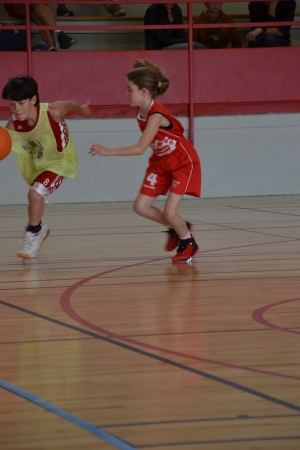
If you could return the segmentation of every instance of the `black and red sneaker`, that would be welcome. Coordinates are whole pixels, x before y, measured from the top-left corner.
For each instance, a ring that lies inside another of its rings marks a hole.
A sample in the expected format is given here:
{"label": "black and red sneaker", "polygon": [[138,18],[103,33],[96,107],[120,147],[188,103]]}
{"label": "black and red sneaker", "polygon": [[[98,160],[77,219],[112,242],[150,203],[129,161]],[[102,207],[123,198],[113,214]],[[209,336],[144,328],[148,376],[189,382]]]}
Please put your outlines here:
{"label": "black and red sneaker", "polygon": [[199,252],[199,248],[195,241],[195,240],[192,235],[190,238],[183,240],[179,240],[179,243],[176,255],[172,258],[173,263],[174,262],[181,263],[189,263],[195,255]]}
{"label": "black and red sneaker", "polygon": [[[177,246],[180,239],[179,240],[179,236],[175,230],[171,228],[168,228],[168,230],[164,232],[168,234],[166,243],[165,244],[165,248],[164,246],[165,251],[173,251]],[[192,229],[192,224],[188,222],[186,222],[187,227],[190,232]]]}

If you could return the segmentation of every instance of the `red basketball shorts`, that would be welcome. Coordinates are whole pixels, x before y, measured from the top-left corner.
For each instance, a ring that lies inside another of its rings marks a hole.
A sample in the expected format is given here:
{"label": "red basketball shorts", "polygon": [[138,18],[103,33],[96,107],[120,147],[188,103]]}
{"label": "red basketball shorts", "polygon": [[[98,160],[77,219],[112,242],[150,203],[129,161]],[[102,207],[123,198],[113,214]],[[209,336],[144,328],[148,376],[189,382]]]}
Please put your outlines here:
{"label": "red basketball shorts", "polygon": [[45,202],[47,197],[47,196],[57,190],[62,183],[65,177],[59,175],[50,171],[45,171],[38,176],[34,182],[30,187],[30,189],[32,189],[39,193],[44,199]]}
{"label": "red basketball shorts", "polygon": [[140,191],[141,194],[153,197],[160,195],[166,195],[168,191],[181,195],[185,194],[197,197],[200,197],[201,187],[201,167],[199,158],[196,151],[192,145],[187,141],[190,148],[188,149],[182,144],[172,153],[160,157],[154,154],[150,157],[148,166]]}

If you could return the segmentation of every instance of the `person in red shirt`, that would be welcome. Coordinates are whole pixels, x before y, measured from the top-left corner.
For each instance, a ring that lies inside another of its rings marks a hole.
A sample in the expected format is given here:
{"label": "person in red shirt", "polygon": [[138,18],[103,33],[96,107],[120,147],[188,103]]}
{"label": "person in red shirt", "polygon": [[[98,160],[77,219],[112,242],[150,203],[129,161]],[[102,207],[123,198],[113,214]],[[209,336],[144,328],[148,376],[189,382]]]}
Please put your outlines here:
{"label": "person in red shirt", "polygon": [[[134,204],[134,211],[140,215],[168,227],[168,239],[164,249],[171,251],[178,246],[176,255],[172,258],[173,262],[190,262],[200,249],[190,233],[192,225],[186,221],[177,213],[184,194],[200,197],[201,175],[200,161],[197,152],[191,143],[184,136],[184,130],[180,122],[167,111],[164,106],[155,101],[156,96],[161,95],[168,89],[170,82],[159,67],[146,60],[137,60],[134,64],[134,69],[127,73],[127,95],[131,106],[139,108],[137,118],[142,135],[138,143],[127,147],[108,148],[96,143],[91,146],[90,155],[121,156],[142,155],[149,145],[153,152],[149,162],[139,194]],[[153,206],[155,198],[160,195],[168,195],[163,211]]]}

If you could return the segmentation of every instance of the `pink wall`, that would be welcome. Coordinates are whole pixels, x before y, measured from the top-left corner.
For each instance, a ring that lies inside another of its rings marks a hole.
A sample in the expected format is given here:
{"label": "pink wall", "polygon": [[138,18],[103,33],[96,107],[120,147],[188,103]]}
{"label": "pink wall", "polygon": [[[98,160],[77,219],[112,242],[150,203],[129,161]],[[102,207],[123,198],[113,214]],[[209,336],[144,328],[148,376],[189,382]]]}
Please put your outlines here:
{"label": "pink wall", "polygon": [[[73,99],[79,102],[91,101],[93,117],[126,117],[135,115],[135,111],[129,107],[126,95],[125,73],[130,70],[135,59],[146,58],[164,68],[171,80],[170,89],[161,100],[176,114],[188,115],[189,92],[188,51],[108,51],[32,52],[32,75],[38,82],[42,101],[52,101],[62,99]],[[194,82],[193,95],[195,115],[283,112],[291,112],[300,111],[300,47],[283,48],[232,49],[222,50],[199,50],[193,52],[193,66]],[[0,85],[1,89],[10,77],[27,72],[27,54],[16,52],[0,52],[1,58]],[[0,120],[9,117],[9,111],[4,100],[0,99]]]}

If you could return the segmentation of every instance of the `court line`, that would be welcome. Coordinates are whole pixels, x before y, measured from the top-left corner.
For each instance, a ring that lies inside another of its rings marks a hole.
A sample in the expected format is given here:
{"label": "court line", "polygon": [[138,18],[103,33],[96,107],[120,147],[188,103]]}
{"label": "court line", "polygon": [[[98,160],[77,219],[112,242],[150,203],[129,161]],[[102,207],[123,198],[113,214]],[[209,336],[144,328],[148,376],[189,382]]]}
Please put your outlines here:
{"label": "court line", "polygon": [[279,418],[277,419],[296,417],[300,418],[300,414],[276,414],[272,415],[261,415],[253,416],[243,415],[228,417],[205,418],[197,419],[177,420],[145,422],[120,423],[108,425],[102,424],[101,427],[104,428],[115,428],[145,426],[151,426],[173,424],[198,423],[205,422],[211,422],[234,421],[248,420],[269,419],[274,419]]}
{"label": "court line", "polygon": [[287,213],[274,211],[269,211],[252,208],[242,207],[230,205],[228,205],[229,208],[245,210],[260,212],[271,214],[276,214],[289,216],[300,217],[300,215],[298,214]]}
{"label": "court line", "polygon": [[146,261],[142,262],[136,263],[124,267],[124,266],[113,268],[86,278],[79,281],[65,290],[61,296],[60,302],[62,310],[71,318],[78,323],[101,334],[125,343],[136,346],[163,353],[170,355],[221,366],[222,367],[232,368],[245,371],[283,378],[292,379],[299,381],[300,377],[276,372],[268,371],[261,369],[257,369],[250,367],[237,365],[205,358],[195,356],[159,347],[126,337],[97,326],[81,317],[71,306],[71,296],[76,290],[90,281],[103,275],[119,271],[125,268],[130,268],[147,264],[150,261]]}
{"label": "court line", "polygon": [[[251,389],[245,387],[218,377],[209,374],[201,371],[197,371],[189,367],[176,363],[173,361],[162,358],[147,352],[142,351],[138,349],[133,348],[129,348],[129,350],[142,354],[151,358],[160,360],[176,367],[179,367],[190,372],[196,373],[201,375],[212,380],[220,382],[223,384],[227,385],[259,397],[289,408],[300,412],[300,408],[297,406],[283,401]],[[115,342],[110,339],[106,341],[116,345],[120,346],[120,342]],[[25,311],[25,309],[17,307],[16,309]],[[38,314],[33,314],[38,317],[43,317]],[[140,263],[136,264],[132,264],[135,266],[144,263]],[[130,346],[121,345],[126,348]],[[123,268],[127,268],[130,266],[125,266]],[[6,305],[11,307],[13,306],[8,304]],[[0,303],[4,304],[7,302],[2,302]],[[98,340],[101,336],[97,336]],[[44,315],[43,318],[47,318]],[[49,321],[49,318],[45,319]],[[59,323],[56,320],[55,323]],[[75,419],[82,420],[77,418]]]}
{"label": "court line", "polygon": [[67,338],[57,339],[39,340],[20,341],[6,342],[0,342],[0,345],[11,345],[18,344],[35,343],[54,342],[74,341],[83,340],[90,340],[93,338],[89,338],[87,337],[85,338]]}
{"label": "court line", "polygon": [[293,298],[295,299],[290,299],[281,301],[271,304],[266,305],[258,309],[253,312],[252,317],[255,321],[269,328],[272,328],[281,331],[294,334],[300,335],[300,332],[292,329],[288,328],[281,327],[266,320],[263,316],[265,312],[266,311],[279,305],[280,305],[292,302],[299,301],[300,299],[300,298]]}
{"label": "court line", "polygon": [[30,315],[70,329],[95,338],[107,343],[111,344],[138,354],[169,365],[219,383],[228,387],[230,387],[278,405],[300,413],[300,406],[298,406],[280,399],[274,397],[225,379],[211,374],[207,372],[201,371],[166,358],[154,354],[138,348],[129,345],[123,342],[106,337],[93,332],[52,318],[4,301],[0,300],[0,304],[25,313]]}
{"label": "court line", "polygon": [[[86,258],[80,259],[46,260],[39,260],[38,264],[69,264],[81,262],[100,262],[104,263],[111,262],[119,262],[131,260],[137,260],[143,262],[145,259],[150,260],[149,263],[169,259],[169,257],[162,257],[158,258],[157,256],[144,255],[143,257],[139,256],[132,256],[108,258]],[[217,248],[215,249],[201,250],[198,255],[213,258],[219,255],[211,254],[220,251],[224,252],[226,250],[241,249],[247,247],[263,246],[268,245],[292,242],[298,239],[285,237],[285,239],[278,241],[272,241],[268,242],[247,244],[235,246],[223,247]],[[4,261],[0,262],[0,266],[15,266],[19,267],[19,264],[14,262]],[[266,253],[267,252],[251,253],[251,255],[256,254],[262,254],[266,255],[275,254],[279,253],[273,251]],[[294,251],[284,251],[283,255],[284,254],[298,254],[298,251]],[[249,254],[234,253],[229,255],[241,256]],[[248,230],[238,229],[240,231],[246,231]],[[225,257],[228,257],[228,254],[225,254]],[[258,232],[257,234],[262,234]]]}
{"label": "court line", "polygon": [[194,220],[191,222],[198,224],[206,225],[210,225],[216,227],[227,229],[229,230],[240,231],[262,235],[287,239],[291,241],[299,241],[300,239],[300,238],[288,237],[289,236],[280,235],[269,233],[247,229],[229,226],[215,223],[206,222]]}
{"label": "court line", "polygon": [[[124,335],[124,337],[146,337],[167,336],[178,336],[190,335],[207,334],[228,333],[239,333],[267,331],[274,331],[277,329],[273,328],[267,328],[263,327],[265,328],[242,329],[212,330],[200,331],[196,331],[177,333],[176,332],[172,333],[160,333],[146,334],[128,335]],[[300,329],[300,327],[289,327],[288,330]]]}
{"label": "court line", "polygon": [[183,442],[165,443],[161,443],[145,445],[138,445],[138,449],[163,447],[162,448],[168,447],[172,447],[186,445],[200,445],[219,444],[232,443],[255,442],[277,441],[296,440],[300,440],[300,435],[298,436],[276,436],[256,438],[249,438],[231,439],[217,440],[197,441]]}
{"label": "court line", "polygon": [[37,406],[42,408],[80,427],[86,431],[92,434],[113,445],[121,450],[134,450],[137,448],[130,444],[95,426],[84,420],[83,420],[76,416],[34,395],[9,383],[4,380],[0,379],[0,388],[2,388],[13,394],[14,394],[30,402]]}

